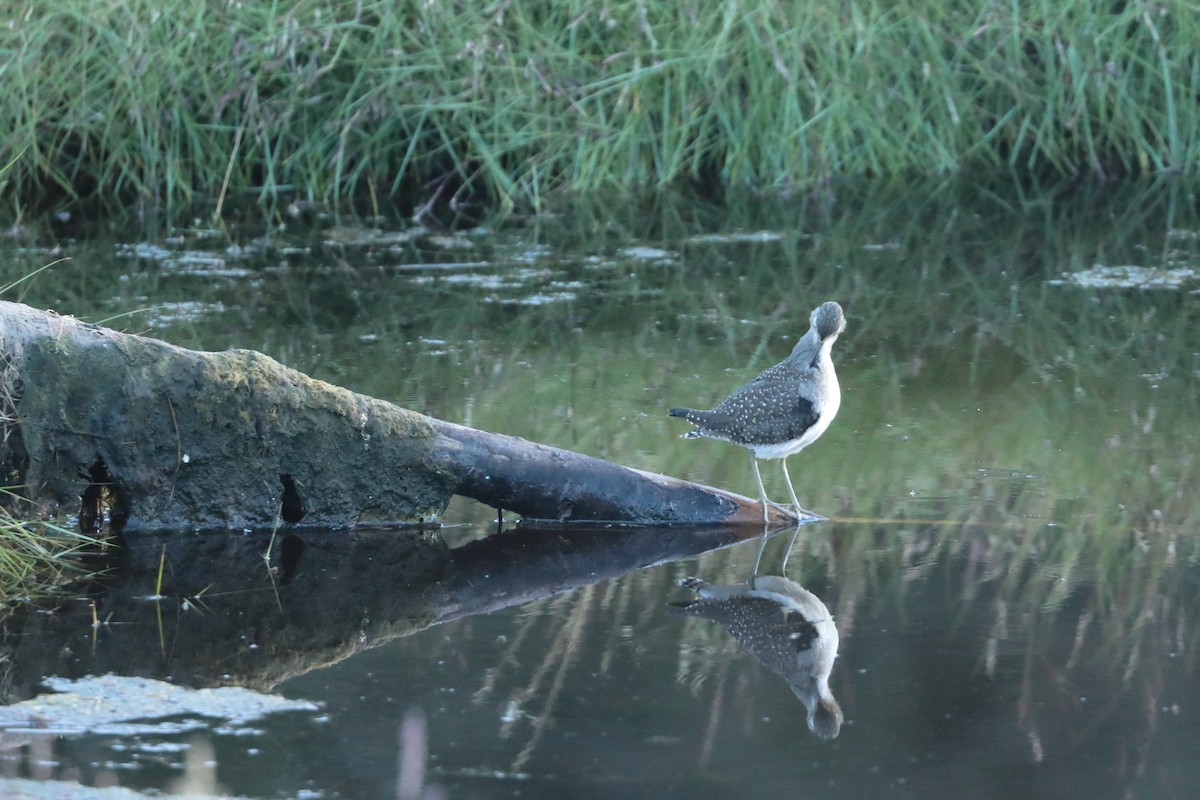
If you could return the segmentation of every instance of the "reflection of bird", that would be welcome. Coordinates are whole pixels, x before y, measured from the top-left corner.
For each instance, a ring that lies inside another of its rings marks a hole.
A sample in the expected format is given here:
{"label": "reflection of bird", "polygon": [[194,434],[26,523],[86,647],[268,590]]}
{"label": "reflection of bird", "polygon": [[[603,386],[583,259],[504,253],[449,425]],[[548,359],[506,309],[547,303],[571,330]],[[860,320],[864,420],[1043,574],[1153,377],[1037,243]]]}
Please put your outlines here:
{"label": "reflection of bird", "polygon": [[786,459],[815,441],[827,428],[839,409],[841,398],[840,389],[831,357],[831,347],[845,328],[845,317],[839,303],[828,301],[814,309],[810,316],[810,329],[799,341],[788,358],[763,372],[751,382],[738,389],[713,409],[707,411],[672,407],[667,413],[692,422],[697,427],[682,438],[706,437],[728,441],[749,448],[766,520],[768,501],[758,466],[758,459],[780,459],[788,490],[797,515],[803,513],[787,470]]}
{"label": "reflection of bird", "polygon": [[843,714],[829,687],[829,678],[837,653],[839,637],[829,610],[819,598],[790,579],[780,576],[759,576],[748,584],[712,585],[691,576],[680,583],[696,592],[698,599],[676,605],[682,612],[719,623],[762,664],[785,679],[806,708],[808,727],[821,739],[833,739],[839,734]]}

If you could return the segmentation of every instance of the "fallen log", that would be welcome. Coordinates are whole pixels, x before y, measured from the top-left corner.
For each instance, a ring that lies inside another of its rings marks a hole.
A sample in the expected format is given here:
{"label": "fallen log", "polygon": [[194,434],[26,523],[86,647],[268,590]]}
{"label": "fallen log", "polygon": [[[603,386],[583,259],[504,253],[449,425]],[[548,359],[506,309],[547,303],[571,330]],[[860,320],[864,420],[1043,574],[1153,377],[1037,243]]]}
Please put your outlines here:
{"label": "fallen log", "polygon": [[[433,522],[455,492],[533,520],[643,524],[763,524],[760,503],[725,491],[628,468],[577,453],[448,423],[308,377],[254,351],[198,352],[143,336],[127,334],[15,303],[0,301],[0,426],[0,469],[40,514],[77,515],[84,530],[99,530],[104,521],[125,532],[167,529],[259,529],[280,526],[325,527]],[[772,523],[795,524],[795,516],[772,506]]]}

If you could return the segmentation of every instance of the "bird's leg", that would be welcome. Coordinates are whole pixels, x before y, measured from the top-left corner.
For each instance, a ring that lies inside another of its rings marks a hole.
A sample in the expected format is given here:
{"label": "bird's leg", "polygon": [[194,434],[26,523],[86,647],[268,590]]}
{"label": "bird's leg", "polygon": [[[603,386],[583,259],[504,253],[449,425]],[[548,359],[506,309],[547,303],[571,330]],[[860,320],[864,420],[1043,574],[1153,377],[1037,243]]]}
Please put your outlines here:
{"label": "bird's leg", "polygon": [[757,458],[752,451],[751,458],[753,471],[757,483],[764,512],[764,522],[769,522],[769,503],[761,477]]}
{"label": "bird's leg", "polygon": [[786,459],[781,459],[782,470],[789,489],[790,496],[795,510],[795,514],[797,518],[797,525],[805,517],[815,520],[826,520],[828,518],[805,509],[800,505],[791,482],[786,465]]}
{"label": "bird's leg", "polygon": [[752,573],[747,583],[753,587],[760,568],[761,560],[769,538],[768,532],[766,526],[764,526],[764,533],[760,540],[760,544],[757,553]]}
{"label": "bird's leg", "polygon": [[793,506],[797,517],[807,513],[800,505],[789,475],[786,464],[787,457],[780,459],[781,466],[785,479]]}
{"label": "bird's leg", "polygon": [[779,574],[786,577],[786,566],[801,530],[799,523],[792,534],[787,547],[784,552],[784,556],[780,568]]}

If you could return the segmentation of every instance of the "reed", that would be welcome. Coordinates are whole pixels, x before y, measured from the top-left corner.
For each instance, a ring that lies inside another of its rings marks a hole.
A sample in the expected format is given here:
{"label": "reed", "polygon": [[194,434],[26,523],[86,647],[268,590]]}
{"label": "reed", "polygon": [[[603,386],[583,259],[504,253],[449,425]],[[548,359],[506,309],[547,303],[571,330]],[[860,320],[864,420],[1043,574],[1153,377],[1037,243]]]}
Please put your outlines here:
{"label": "reed", "polygon": [[47,592],[69,581],[85,578],[90,571],[84,566],[84,556],[100,546],[99,542],[77,531],[44,521],[24,519],[13,515],[7,508],[0,506],[0,610],[6,610],[14,603],[36,594]]}
{"label": "reed", "polygon": [[1200,111],[1192,97],[1200,74],[1200,19],[1168,6],[1079,0],[1057,3],[805,2],[649,3],[639,0],[395,4],[374,0],[298,0],[288,4],[127,0],[59,0],[17,4],[0,27],[0,164],[21,155],[3,186],[12,213],[64,199],[92,198],[107,206],[177,209],[199,199],[220,209],[228,197],[344,199],[364,195],[463,203],[473,200],[539,205],[556,192],[698,181],[702,186],[802,187],[834,176],[927,173],[1003,164],[1033,174],[1136,174],[1189,169],[1196,162]]}

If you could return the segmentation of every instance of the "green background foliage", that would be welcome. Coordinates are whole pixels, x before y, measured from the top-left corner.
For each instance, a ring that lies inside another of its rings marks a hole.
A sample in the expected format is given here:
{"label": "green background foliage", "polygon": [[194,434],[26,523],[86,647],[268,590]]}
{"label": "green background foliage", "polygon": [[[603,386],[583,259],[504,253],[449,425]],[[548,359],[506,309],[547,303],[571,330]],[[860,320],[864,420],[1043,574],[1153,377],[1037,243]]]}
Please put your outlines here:
{"label": "green background foliage", "polygon": [[406,4],[312,0],[294,2],[41,0],[10,6],[0,32],[0,162],[22,155],[6,182],[15,203],[97,196],[108,202],[166,204],[236,192],[271,198],[283,193],[326,200],[358,195],[485,197],[492,201],[538,204],[548,192],[698,181],[707,188],[725,185],[784,186],[848,175],[883,175],[1008,165],[1022,172],[1127,174],[1187,169],[1196,161],[1200,18],[1179,3],[1041,2],[649,2],[642,0],[458,3],[429,0]]}

